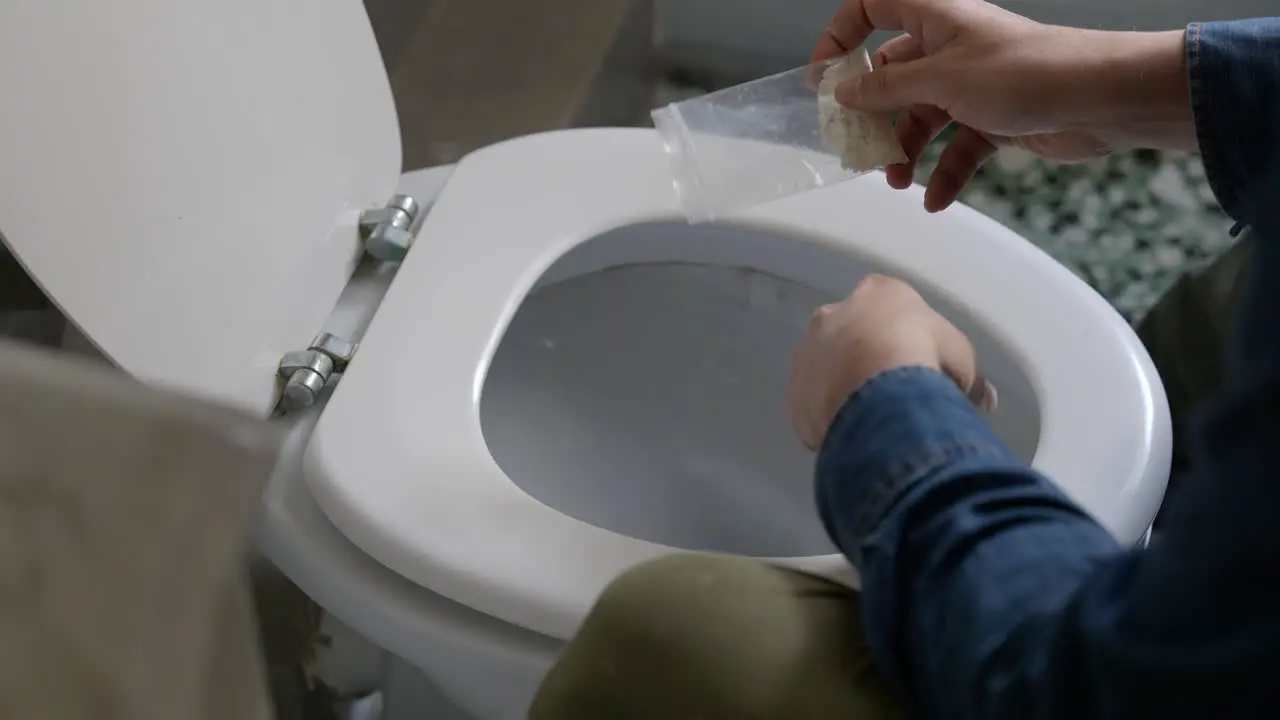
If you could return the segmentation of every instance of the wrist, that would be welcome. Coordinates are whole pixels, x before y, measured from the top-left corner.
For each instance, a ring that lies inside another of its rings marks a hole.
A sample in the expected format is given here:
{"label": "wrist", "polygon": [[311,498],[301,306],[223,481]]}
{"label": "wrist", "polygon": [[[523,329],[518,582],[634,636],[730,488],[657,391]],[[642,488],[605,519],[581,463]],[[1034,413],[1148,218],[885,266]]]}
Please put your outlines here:
{"label": "wrist", "polygon": [[1101,138],[1114,149],[1151,148],[1197,150],[1187,68],[1186,35],[1184,30],[1157,32],[1082,31],[1080,42],[1087,51],[1073,88],[1066,94],[1073,97],[1075,125]]}
{"label": "wrist", "polygon": [[892,375],[905,370],[916,372],[941,372],[940,364],[936,358],[928,356],[918,356],[908,353],[896,355],[878,356],[874,353],[864,353],[862,357],[844,364],[842,368],[843,372],[827,388],[826,400],[829,417],[834,415],[852,395],[857,394],[865,385],[885,375]]}

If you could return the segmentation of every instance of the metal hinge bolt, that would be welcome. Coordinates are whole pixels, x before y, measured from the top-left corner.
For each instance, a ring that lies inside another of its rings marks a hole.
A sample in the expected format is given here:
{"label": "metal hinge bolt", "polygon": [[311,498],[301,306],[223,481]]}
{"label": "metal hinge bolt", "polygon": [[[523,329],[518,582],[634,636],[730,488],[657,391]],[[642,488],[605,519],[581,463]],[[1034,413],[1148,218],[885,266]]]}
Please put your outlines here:
{"label": "metal hinge bolt", "polygon": [[399,262],[403,260],[413,241],[412,227],[420,212],[420,206],[413,198],[405,195],[395,195],[385,207],[364,211],[361,215],[359,222],[360,233],[365,243],[365,252],[378,260]]}
{"label": "metal hinge bolt", "polygon": [[316,402],[332,375],[344,372],[356,352],[359,345],[328,333],[321,333],[314,338],[307,350],[289,352],[281,360],[278,367],[278,375],[285,379],[280,405],[284,411],[308,408]]}

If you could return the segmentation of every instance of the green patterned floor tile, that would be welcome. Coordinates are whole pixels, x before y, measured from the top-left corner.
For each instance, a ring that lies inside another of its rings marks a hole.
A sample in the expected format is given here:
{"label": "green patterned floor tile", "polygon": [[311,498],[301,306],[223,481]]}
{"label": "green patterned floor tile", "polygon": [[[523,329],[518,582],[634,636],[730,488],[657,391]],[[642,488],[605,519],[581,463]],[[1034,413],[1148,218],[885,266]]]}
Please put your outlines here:
{"label": "green patterned floor tile", "polygon": [[[1114,155],[1100,160],[1071,165],[1049,163],[1022,151],[1005,150],[987,164],[962,195],[962,201],[1025,236],[1076,273],[1109,300],[1128,320],[1136,321],[1180,275],[1206,263],[1230,246],[1229,220],[1215,204],[1199,158],[1185,154],[1148,151]],[[937,142],[927,149],[917,180],[923,182],[935,164],[943,145]]]}

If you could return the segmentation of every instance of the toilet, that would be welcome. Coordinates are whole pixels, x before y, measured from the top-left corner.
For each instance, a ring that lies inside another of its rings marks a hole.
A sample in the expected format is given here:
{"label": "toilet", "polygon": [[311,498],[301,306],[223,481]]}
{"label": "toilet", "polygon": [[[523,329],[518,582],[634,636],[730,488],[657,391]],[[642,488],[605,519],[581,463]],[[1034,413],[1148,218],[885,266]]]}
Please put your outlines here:
{"label": "toilet", "polygon": [[711,225],[683,223],[660,139],[647,129],[580,129],[519,138],[478,150],[454,166],[401,174],[396,108],[360,0],[222,0],[214,2],[48,0],[5,7],[0,26],[0,229],[9,248],[97,352],[143,381],[206,397],[289,425],[288,442],[266,496],[259,531],[261,550],[331,614],[392,655],[384,718],[421,717],[411,698],[437,694],[467,719],[520,718],[541,677],[607,582],[631,566],[681,549],[733,553],[809,570],[856,586],[857,577],[825,537],[812,502],[811,458],[790,435],[781,407],[789,354],[815,306],[843,295],[870,271],[904,276],[971,338],[1002,402],[989,421],[1015,452],[1055,480],[1124,543],[1141,543],[1164,495],[1172,444],[1163,385],[1136,336],[1098,294],[1024,239],[966,207],[924,214],[919,189],[892,192],[876,174],[744,211]]}

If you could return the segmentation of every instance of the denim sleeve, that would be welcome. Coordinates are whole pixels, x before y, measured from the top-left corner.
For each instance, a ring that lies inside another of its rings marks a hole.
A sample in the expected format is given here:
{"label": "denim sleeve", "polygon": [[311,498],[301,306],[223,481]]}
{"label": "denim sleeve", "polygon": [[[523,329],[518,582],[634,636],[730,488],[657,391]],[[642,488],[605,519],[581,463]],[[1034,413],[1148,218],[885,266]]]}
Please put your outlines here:
{"label": "denim sleeve", "polygon": [[[919,367],[882,374],[862,387],[840,411],[819,454],[816,473],[819,507],[829,533],[862,574],[864,630],[875,660],[921,718],[944,720],[1122,720],[1157,717],[1167,720],[1265,716],[1273,706],[1280,649],[1280,489],[1273,470],[1280,464],[1280,382],[1270,385],[1266,397],[1240,392],[1217,412],[1203,434],[1203,462],[1180,497],[1163,537],[1146,551],[1124,549],[1045,478],[1011,456],[948,377]],[[1273,245],[1272,271],[1280,271],[1280,245]]]}
{"label": "denim sleeve", "polygon": [[1223,398],[1197,428],[1192,475],[1170,509],[1163,536],[1144,552],[1120,547],[1050,482],[1012,456],[950,380],[934,371],[910,367],[881,375],[861,387],[840,411],[818,456],[816,477],[819,508],[828,532],[863,575],[863,620],[875,660],[923,717],[950,720],[1113,720],[1273,716],[1275,688],[1280,672],[1280,346],[1280,163],[1280,21],[1257,20],[1190,26],[1187,53],[1200,142],[1210,177],[1224,207],[1257,237],[1256,254]]}
{"label": "denim sleeve", "polygon": [[1241,225],[1252,225],[1273,209],[1280,194],[1280,17],[1189,25],[1187,29],[1187,54],[1189,81],[1198,141],[1210,185],[1224,210]]}
{"label": "denim sleeve", "polygon": [[816,469],[819,510],[830,535],[863,575],[863,618],[870,645],[880,667],[926,718],[993,720],[1060,717],[1081,720],[1056,695],[1029,700],[1015,684],[1040,676],[1025,652],[1030,620],[1060,614],[1072,595],[1101,562],[1120,553],[1113,538],[1046,479],[1013,456],[951,380],[939,372],[921,368],[903,368],[879,375],[862,386],[839,412],[820,451]]}

